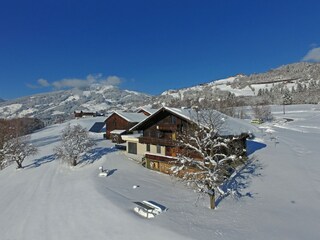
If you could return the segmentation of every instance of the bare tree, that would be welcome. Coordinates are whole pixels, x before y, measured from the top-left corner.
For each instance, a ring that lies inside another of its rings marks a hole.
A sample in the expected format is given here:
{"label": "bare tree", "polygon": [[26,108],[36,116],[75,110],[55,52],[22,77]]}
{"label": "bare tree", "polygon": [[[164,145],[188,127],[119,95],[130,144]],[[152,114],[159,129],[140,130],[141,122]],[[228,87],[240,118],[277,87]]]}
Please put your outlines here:
{"label": "bare tree", "polygon": [[[18,138],[21,136],[26,134],[25,130],[22,126],[23,121],[21,120],[23,119],[12,119],[8,120],[4,119],[0,119],[0,169],[4,168],[13,162],[15,161],[10,156],[16,155],[16,153],[18,146],[22,147],[23,141],[29,141],[29,137],[23,138]],[[19,161],[18,159],[18,167],[19,165],[20,159]],[[24,159],[20,162],[22,163]]]}
{"label": "bare tree", "polygon": [[240,154],[230,149],[232,141],[236,141],[236,137],[229,138],[220,136],[219,133],[223,126],[222,116],[218,113],[212,110],[207,110],[205,111],[197,112],[195,123],[188,126],[179,136],[179,153],[176,161],[173,162],[172,175],[177,177],[188,186],[196,188],[199,194],[208,194],[210,197],[210,208],[215,209],[215,194],[223,194],[223,191],[218,187],[234,172],[235,162],[241,158]]}
{"label": "bare tree", "polygon": [[30,137],[31,136],[27,135],[26,136],[16,137],[6,141],[3,145],[3,147],[0,151],[0,153],[2,156],[3,161],[1,163],[2,167],[4,167],[8,165],[13,162],[16,162],[17,166],[18,169],[23,168],[22,164],[26,157],[37,154],[37,148],[33,146],[30,142]]}
{"label": "bare tree", "polygon": [[95,144],[94,140],[90,138],[87,130],[80,125],[78,124],[74,126],[69,125],[62,131],[62,143],[57,147],[54,150],[58,158],[62,159],[65,162],[73,166],[76,166],[81,156],[84,154],[95,145]]}
{"label": "bare tree", "polygon": [[292,104],[292,100],[293,102],[291,94],[289,91],[290,90],[285,89],[284,93],[282,97],[283,110],[283,114],[285,114],[285,105],[289,105]]}
{"label": "bare tree", "polygon": [[272,116],[271,109],[269,105],[255,105],[251,106],[253,113],[253,114],[256,119],[260,119],[264,121],[271,120],[272,120],[273,117]]}
{"label": "bare tree", "polygon": [[9,135],[8,132],[8,126],[7,121],[1,119],[0,122],[0,169],[3,169],[5,167],[4,156],[2,153],[4,143],[7,141]]}

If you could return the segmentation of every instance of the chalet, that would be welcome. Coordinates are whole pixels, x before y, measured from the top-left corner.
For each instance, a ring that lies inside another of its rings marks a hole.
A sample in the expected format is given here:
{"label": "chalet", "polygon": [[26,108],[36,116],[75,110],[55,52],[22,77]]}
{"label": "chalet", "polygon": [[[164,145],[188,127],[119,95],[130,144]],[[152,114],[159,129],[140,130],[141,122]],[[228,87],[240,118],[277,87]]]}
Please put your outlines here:
{"label": "chalet", "polygon": [[120,143],[124,142],[120,136],[130,131],[128,130],[148,117],[142,113],[136,113],[119,111],[115,111],[105,120],[106,128],[106,138],[108,139],[112,139],[113,142]]}
{"label": "chalet", "polygon": [[78,112],[74,111],[74,117],[77,118],[87,117],[91,117],[95,116],[95,113],[93,112],[86,112],[82,111]]}
{"label": "chalet", "polygon": [[[196,119],[198,112],[192,109],[183,109],[163,107],[151,115],[143,121],[134,126],[130,131],[139,131],[143,134],[135,137],[131,136],[126,138],[127,144],[127,154],[138,155],[141,159],[143,156],[146,161],[147,167],[156,170],[167,173],[169,168],[171,167],[170,162],[177,157],[177,153],[181,153],[181,149],[177,148],[177,139],[180,133],[189,128],[193,124],[200,124],[194,119]],[[219,129],[218,135],[228,138],[232,138],[235,136],[241,136],[239,141],[234,147],[242,150],[246,148],[246,139],[250,130],[257,130],[250,124],[227,116],[217,112],[224,123],[223,128]]]}

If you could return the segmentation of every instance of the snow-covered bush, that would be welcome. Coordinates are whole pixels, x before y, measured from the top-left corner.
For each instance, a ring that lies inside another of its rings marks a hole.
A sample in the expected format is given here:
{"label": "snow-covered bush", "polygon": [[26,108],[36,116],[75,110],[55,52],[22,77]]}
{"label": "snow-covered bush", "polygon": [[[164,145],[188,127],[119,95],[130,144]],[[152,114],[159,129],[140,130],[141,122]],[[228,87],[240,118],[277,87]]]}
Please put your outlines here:
{"label": "snow-covered bush", "polygon": [[57,147],[54,150],[58,158],[69,164],[73,166],[77,165],[81,156],[84,154],[95,145],[94,140],[89,137],[88,131],[79,124],[72,126],[69,124],[62,132],[62,137],[61,135],[62,140],[61,144]]}

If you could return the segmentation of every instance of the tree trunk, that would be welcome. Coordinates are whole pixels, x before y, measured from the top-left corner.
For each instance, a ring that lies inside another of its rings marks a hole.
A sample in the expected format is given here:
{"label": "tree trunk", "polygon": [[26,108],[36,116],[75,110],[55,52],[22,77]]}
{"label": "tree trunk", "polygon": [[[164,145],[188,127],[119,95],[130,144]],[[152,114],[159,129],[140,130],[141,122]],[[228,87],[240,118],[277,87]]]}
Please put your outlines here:
{"label": "tree trunk", "polygon": [[216,205],[215,207],[215,195],[209,195],[210,197],[210,209],[215,209]]}
{"label": "tree trunk", "polygon": [[72,166],[76,166],[77,164],[77,160],[75,159],[73,159],[72,164]]}
{"label": "tree trunk", "polygon": [[17,165],[17,169],[19,169],[23,168],[22,165],[22,163],[18,161],[16,161]]}

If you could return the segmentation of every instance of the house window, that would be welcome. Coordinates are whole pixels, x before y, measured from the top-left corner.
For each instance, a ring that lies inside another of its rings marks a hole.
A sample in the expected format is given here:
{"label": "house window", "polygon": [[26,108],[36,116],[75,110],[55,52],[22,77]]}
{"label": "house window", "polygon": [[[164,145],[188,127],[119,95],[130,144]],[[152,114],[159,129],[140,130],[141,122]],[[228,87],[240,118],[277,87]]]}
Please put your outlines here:
{"label": "house window", "polygon": [[157,145],[157,153],[160,154],[161,154],[161,146],[159,145]]}
{"label": "house window", "polygon": [[134,143],[128,142],[128,153],[135,154],[137,154],[137,143]]}
{"label": "house window", "polygon": [[171,122],[172,124],[176,124],[176,117],[172,115],[171,118]]}
{"label": "house window", "polygon": [[149,152],[150,152],[150,144],[147,144],[146,147],[146,151]]}
{"label": "house window", "polygon": [[163,132],[159,131],[157,131],[157,136],[158,138],[162,138],[163,136]]}

